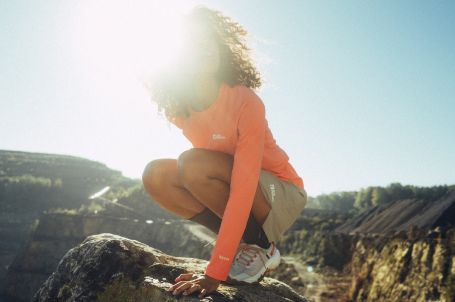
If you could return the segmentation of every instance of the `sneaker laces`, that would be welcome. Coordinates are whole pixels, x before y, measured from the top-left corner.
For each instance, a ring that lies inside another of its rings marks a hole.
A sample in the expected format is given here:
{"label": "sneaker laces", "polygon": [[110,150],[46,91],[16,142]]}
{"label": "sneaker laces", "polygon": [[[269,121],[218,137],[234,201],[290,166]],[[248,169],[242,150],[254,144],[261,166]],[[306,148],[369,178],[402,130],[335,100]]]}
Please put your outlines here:
{"label": "sneaker laces", "polygon": [[[244,264],[242,265],[248,266],[257,257],[258,257],[261,252],[265,252],[263,248],[250,245],[246,245],[242,246],[239,253],[237,257],[238,262]],[[261,256],[260,258],[261,260],[265,267],[265,263]]]}

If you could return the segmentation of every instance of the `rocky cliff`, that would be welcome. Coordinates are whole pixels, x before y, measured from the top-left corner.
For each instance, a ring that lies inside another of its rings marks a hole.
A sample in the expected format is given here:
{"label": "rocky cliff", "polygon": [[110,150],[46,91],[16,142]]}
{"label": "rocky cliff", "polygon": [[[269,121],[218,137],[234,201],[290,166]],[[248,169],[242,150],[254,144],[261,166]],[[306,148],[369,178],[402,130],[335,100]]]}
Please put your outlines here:
{"label": "rocky cliff", "polygon": [[[207,261],[198,258],[178,257],[169,256],[161,251],[137,241],[111,234],[106,233],[87,237],[83,242],[67,252],[59,263],[57,268],[36,293],[33,298],[33,302],[50,301],[123,301],[201,301],[197,297],[197,292],[185,297],[176,297],[165,290],[175,283],[174,279],[181,273],[190,272],[203,273]],[[216,292],[207,295],[202,301],[272,301],[276,302],[285,301],[308,301],[286,284],[266,276],[258,285],[230,285],[222,282]]]}
{"label": "rocky cliff", "polygon": [[426,302],[430,301],[449,302],[455,301],[455,229],[444,230],[436,229],[428,232],[415,228],[407,233],[400,232],[389,238],[381,236],[367,237],[360,239],[356,242],[350,266],[352,278],[352,282],[349,295],[352,301],[363,301],[367,302],[380,301],[402,302],[400,301]]}
{"label": "rocky cliff", "polygon": [[52,208],[66,208],[77,209],[87,201],[87,197],[107,185],[115,186],[115,190],[121,190],[132,185],[135,181],[122,176],[121,172],[110,169],[104,164],[75,156],[5,150],[0,150],[0,288],[3,288],[6,271],[17,253],[25,243],[42,211]]}
{"label": "rocky cliff", "polygon": [[[433,200],[417,199],[404,199],[377,206],[357,216],[346,219],[337,215],[327,213],[322,215],[313,211],[313,215],[304,215],[297,220],[294,231],[287,234],[280,244],[293,253],[303,263],[315,270],[314,276],[302,277],[304,283],[308,286],[312,278],[318,282],[311,282],[322,301],[451,301],[455,301],[455,251],[454,246],[455,218],[455,190],[451,189],[443,197]],[[344,299],[339,298],[343,295],[329,293],[330,288],[343,288],[347,295]],[[335,268],[339,279],[333,278],[334,272],[328,268]]]}

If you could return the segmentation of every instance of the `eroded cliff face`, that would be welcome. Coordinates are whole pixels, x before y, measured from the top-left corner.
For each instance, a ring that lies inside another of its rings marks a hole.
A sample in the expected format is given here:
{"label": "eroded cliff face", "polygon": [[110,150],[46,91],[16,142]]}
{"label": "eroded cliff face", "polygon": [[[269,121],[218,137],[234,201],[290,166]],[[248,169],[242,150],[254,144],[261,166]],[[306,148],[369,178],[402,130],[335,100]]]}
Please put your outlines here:
{"label": "eroded cliff face", "polygon": [[[8,268],[17,254],[26,242],[42,211],[59,208],[76,209],[87,204],[87,197],[106,186],[111,186],[113,192],[119,192],[136,185],[138,181],[124,177],[120,171],[111,169],[102,163],[74,156],[66,155],[5,150],[0,150],[0,289],[3,288]],[[142,209],[152,208],[153,203],[146,202]],[[159,207],[155,206],[153,210],[159,215],[163,215],[163,211],[159,212]],[[136,198],[139,202],[143,200]],[[148,210],[147,214],[153,212]]]}
{"label": "eroded cliff face", "polygon": [[352,301],[405,301],[426,302],[431,301],[450,302],[455,301],[454,293],[455,289],[454,279],[455,275],[455,229],[450,229],[446,231],[431,231],[426,234],[421,231],[415,230],[406,234],[400,233],[390,239],[379,236],[362,238],[356,242],[350,267],[353,278],[349,295]]}
{"label": "eroded cliff face", "polygon": [[[83,242],[67,252],[52,275],[46,281],[33,297],[32,302],[51,301],[107,301],[111,302],[122,301],[198,301],[197,292],[190,295],[177,297],[165,290],[176,282],[172,281],[180,274],[188,272],[202,273],[207,264],[206,260],[195,258],[169,256],[161,251],[134,240],[111,234],[105,233],[87,237]],[[285,301],[308,301],[286,284],[266,276],[258,285],[232,285],[222,282],[216,292],[208,294],[202,301],[272,301],[276,302]]]}
{"label": "eroded cliff face", "polygon": [[356,237],[349,234],[339,233],[332,231],[342,224],[349,220],[350,216],[345,213],[338,213],[333,211],[329,211],[310,209],[305,209],[302,216],[298,218],[291,228],[285,232],[283,239],[276,245],[282,253],[295,255],[303,262],[311,266],[324,267],[328,266],[340,270],[350,261],[352,254],[352,242]]}
{"label": "eroded cliff face", "polygon": [[[455,277],[454,270],[455,252],[453,220],[455,216],[447,215],[453,212],[453,200],[445,207],[441,207],[441,203],[426,203],[425,209],[419,204],[413,207],[430,213],[415,214],[426,218],[428,223],[424,225],[441,224],[435,228],[419,228],[413,225],[406,231],[397,231],[392,228],[381,234],[379,225],[382,220],[378,219],[379,210],[371,211],[370,216],[363,214],[361,222],[368,226],[376,226],[361,232],[360,224],[354,223],[358,218],[352,219],[353,223],[346,223],[359,229],[355,232],[337,232],[335,220],[323,220],[319,216],[309,217],[304,215],[301,219],[302,227],[285,236],[284,241],[279,243],[285,248],[279,250],[295,255],[304,268],[310,268],[314,271],[308,275],[304,270],[301,278],[306,287],[302,293],[321,302],[372,301],[441,301],[455,301]],[[393,211],[395,216],[386,218],[401,226],[399,211]],[[394,209],[399,204],[395,202]],[[323,222],[328,227],[322,227]],[[408,204],[407,200],[402,204]]]}

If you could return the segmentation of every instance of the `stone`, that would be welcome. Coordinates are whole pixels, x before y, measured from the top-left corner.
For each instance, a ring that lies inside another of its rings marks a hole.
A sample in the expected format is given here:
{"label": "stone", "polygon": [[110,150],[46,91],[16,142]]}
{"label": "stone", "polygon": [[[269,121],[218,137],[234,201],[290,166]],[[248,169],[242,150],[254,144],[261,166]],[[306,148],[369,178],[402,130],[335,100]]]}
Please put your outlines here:
{"label": "stone", "polygon": [[233,285],[221,282],[217,290],[199,300],[197,291],[188,296],[175,296],[166,290],[174,283],[175,278],[180,274],[190,272],[202,274],[207,264],[206,260],[195,258],[172,256],[138,241],[108,233],[104,233],[89,236],[81,243],[68,251],[60,261],[56,269],[42,285],[33,297],[32,302],[53,301],[143,301],[252,301],[256,302],[267,301],[281,302],[286,301],[307,302],[306,298],[298,294],[288,285],[273,278],[265,277],[257,284],[247,285]]}

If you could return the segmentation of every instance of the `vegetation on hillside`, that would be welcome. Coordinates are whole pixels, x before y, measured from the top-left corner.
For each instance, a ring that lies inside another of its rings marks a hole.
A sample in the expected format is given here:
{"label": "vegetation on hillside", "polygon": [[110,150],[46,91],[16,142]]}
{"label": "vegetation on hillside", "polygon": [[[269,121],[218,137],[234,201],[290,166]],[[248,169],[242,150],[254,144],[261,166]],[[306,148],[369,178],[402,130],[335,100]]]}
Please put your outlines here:
{"label": "vegetation on hillside", "polygon": [[385,187],[377,186],[372,186],[363,188],[358,191],[335,192],[328,194],[322,194],[315,197],[309,197],[309,199],[307,207],[312,208],[338,211],[345,212],[358,213],[375,206],[399,200],[412,198],[432,201],[440,198],[446,194],[451,189],[455,189],[455,185],[450,186],[446,185],[442,185],[429,187],[421,187],[410,185],[403,185],[398,182],[394,182]]}

